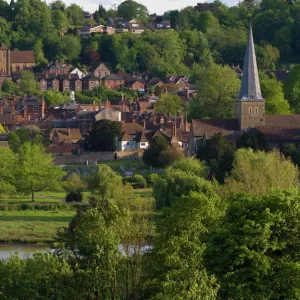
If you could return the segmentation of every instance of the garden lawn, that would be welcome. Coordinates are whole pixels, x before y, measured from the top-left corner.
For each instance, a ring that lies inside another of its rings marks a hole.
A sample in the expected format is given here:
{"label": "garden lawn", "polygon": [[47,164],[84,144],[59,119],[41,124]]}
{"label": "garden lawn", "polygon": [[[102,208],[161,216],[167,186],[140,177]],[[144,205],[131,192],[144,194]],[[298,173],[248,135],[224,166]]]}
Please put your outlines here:
{"label": "garden lawn", "polygon": [[0,211],[0,243],[48,243],[53,242],[54,238],[56,235],[57,231],[67,227],[72,218],[75,214],[75,211],[71,210],[59,211],[44,211],[27,210],[23,211]]}

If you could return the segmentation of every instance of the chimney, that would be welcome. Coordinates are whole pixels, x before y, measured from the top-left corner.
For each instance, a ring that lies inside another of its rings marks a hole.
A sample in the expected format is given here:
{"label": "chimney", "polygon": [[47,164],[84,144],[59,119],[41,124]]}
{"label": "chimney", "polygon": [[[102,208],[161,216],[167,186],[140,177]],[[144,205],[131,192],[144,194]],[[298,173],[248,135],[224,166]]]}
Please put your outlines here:
{"label": "chimney", "polygon": [[15,104],[16,103],[12,102],[11,107],[11,114],[15,114]]}
{"label": "chimney", "polygon": [[135,117],[134,117],[132,122],[135,123],[136,123],[136,121]]}
{"label": "chimney", "polygon": [[111,104],[109,100],[107,100],[105,104],[105,108],[110,108],[111,106]]}
{"label": "chimney", "polygon": [[154,125],[156,125],[156,115],[154,115],[153,122]]}
{"label": "chimney", "polygon": [[80,111],[81,109],[81,105],[79,104],[77,104],[77,111]]}
{"label": "chimney", "polygon": [[67,129],[68,136],[71,136],[71,131],[69,126]]}
{"label": "chimney", "polygon": [[0,114],[3,114],[3,102],[1,102],[0,105]]}
{"label": "chimney", "polygon": [[189,87],[185,87],[185,101],[188,101],[189,99]]}
{"label": "chimney", "polygon": [[143,128],[146,129],[146,119],[144,119],[143,122]]}
{"label": "chimney", "polygon": [[172,137],[176,137],[176,123],[174,122],[172,122]]}
{"label": "chimney", "polygon": [[42,118],[44,118],[45,110],[45,104],[44,95],[42,95],[41,102],[41,107],[42,105],[41,110],[41,114]]}
{"label": "chimney", "polygon": [[27,118],[27,106],[24,106],[23,111],[23,116],[26,120]]}
{"label": "chimney", "polygon": [[99,112],[101,109],[101,103],[99,103],[98,108]]}
{"label": "chimney", "polygon": [[163,116],[161,116],[160,119],[160,124],[163,125],[164,125],[164,123],[165,121]]}

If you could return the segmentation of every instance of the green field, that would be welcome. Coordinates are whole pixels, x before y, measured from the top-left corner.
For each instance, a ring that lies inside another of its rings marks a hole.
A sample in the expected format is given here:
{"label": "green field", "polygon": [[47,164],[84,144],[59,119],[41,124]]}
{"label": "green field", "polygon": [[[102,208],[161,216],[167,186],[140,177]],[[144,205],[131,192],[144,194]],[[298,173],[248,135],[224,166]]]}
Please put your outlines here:
{"label": "green field", "polygon": [[[13,204],[24,203],[31,203],[36,204],[43,203],[43,204],[47,203],[51,204],[64,203],[65,199],[65,192],[41,192],[35,194],[35,200],[33,203],[31,200],[31,195],[15,195],[10,197],[6,197],[0,198],[0,204],[3,203]],[[83,200],[86,201],[90,193],[88,192],[83,192]]]}
{"label": "green field", "polygon": [[28,210],[24,211],[0,211],[0,242],[4,243],[47,243],[52,242],[58,230],[67,227],[69,222],[75,214],[75,211],[43,211]]}

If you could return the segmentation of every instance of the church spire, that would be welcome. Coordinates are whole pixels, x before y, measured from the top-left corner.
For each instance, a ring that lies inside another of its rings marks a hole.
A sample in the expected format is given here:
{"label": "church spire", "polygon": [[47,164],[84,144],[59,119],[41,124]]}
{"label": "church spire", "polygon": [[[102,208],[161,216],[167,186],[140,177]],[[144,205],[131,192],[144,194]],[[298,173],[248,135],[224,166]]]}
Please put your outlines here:
{"label": "church spire", "polygon": [[253,36],[251,22],[249,32],[247,46],[244,61],[242,82],[238,100],[243,101],[263,101],[262,94],[261,96],[261,91],[259,79],[257,66]]}

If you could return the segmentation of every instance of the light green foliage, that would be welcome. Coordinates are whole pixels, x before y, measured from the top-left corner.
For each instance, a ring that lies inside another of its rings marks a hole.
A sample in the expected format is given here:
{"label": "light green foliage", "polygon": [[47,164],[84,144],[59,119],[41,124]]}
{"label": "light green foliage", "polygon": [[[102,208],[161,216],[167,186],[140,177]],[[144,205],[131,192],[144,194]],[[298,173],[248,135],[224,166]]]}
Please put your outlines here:
{"label": "light green foliage", "polygon": [[4,125],[0,124],[0,134],[6,133],[6,131],[3,126]]}
{"label": "light green foliage", "polygon": [[70,25],[79,26],[83,26],[85,21],[84,18],[83,11],[79,6],[75,4],[71,4],[70,6],[66,8],[65,12],[69,21]]}
{"label": "light green foliage", "polygon": [[4,94],[8,94],[9,95],[16,91],[16,86],[13,82],[12,80],[6,79],[5,79],[2,84],[1,89],[1,90]]}
{"label": "light green foliage", "polygon": [[276,78],[270,78],[266,75],[264,73],[260,73],[260,81],[262,94],[265,100],[265,110],[266,114],[289,114],[290,112],[290,106],[288,102],[284,97],[283,88],[283,84],[275,79]]}
{"label": "light green foliage", "polygon": [[181,98],[177,95],[171,94],[163,94],[160,99],[160,100],[156,102],[155,107],[155,112],[157,113],[161,113],[165,115],[171,116],[175,116],[182,111],[182,102]]}
{"label": "light green foliage", "polygon": [[197,93],[190,103],[189,110],[189,119],[208,118],[232,118],[234,114],[234,99],[237,97],[240,86],[240,81],[238,80],[235,72],[227,66],[221,66],[216,64],[212,64],[206,68],[198,66],[194,71],[194,77],[197,83]]}
{"label": "light green foliage", "polygon": [[28,126],[20,128],[15,131],[10,132],[8,138],[8,142],[10,149],[17,153],[20,149],[21,146],[25,143],[30,142],[34,144],[38,144],[41,145],[43,141],[43,135],[40,130],[36,125],[28,125]]}
{"label": "light green foliage", "polygon": [[181,159],[174,163],[174,165],[166,169],[159,179],[155,180],[153,187],[153,194],[155,198],[157,207],[160,208],[166,207],[170,207],[174,201],[184,195],[188,195],[192,191],[200,192],[209,195],[213,192],[213,187],[212,183],[204,179],[207,174],[207,167],[202,163],[194,159],[181,158]]}
{"label": "light green foliage", "polygon": [[257,58],[258,66],[260,69],[270,69],[274,70],[275,65],[278,61],[280,57],[280,53],[278,49],[269,44],[267,44],[263,46],[256,46],[256,54]]}
{"label": "light green foliage", "polygon": [[7,20],[1,16],[0,17],[0,29],[1,27],[0,36],[0,42],[6,44],[9,48],[10,44],[11,36],[10,37],[11,27],[11,23],[7,22]]}
{"label": "light green foliage", "polygon": [[55,90],[50,89],[44,92],[45,103],[49,106],[57,104],[61,104],[65,103],[68,99],[68,96],[61,93]]}
{"label": "light green foliage", "polygon": [[24,93],[31,95],[34,94],[38,94],[40,89],[39,84],[35,79],[34,75],[32,72],[25,70],[24,70],[20,72],[20,90],[23,94]]}
{"label": "light green foliage", "polygon": [[197,29],[203,32],[203,33],[207,33],[208,29],[210,28],[219,29],[219,24],[218,19],[214,16],[212,12],[208,11],[205,11],[200,13],[197,21]]}
{"label": "light green foliage", "polygon": [[213,275],[208,275],[203,265],[203,254],[205,247],[206,234],[215,227],[218,219],[223,215],[224,209],[220,198],[213,194],[191,192],[185,196],[181,196],[173,201],[171,208],[165,211],[160,219],[157,223],[157,235],[154,240],[152,252],[146,258],[146,273],[149,279],[146,282],[146,291],[151,295],[148,299],[216,299],[218,289],[218,285],[216,279]]}
{"label": "light green foliage", "polygon": [[287,79],[285,80],[284,85],[284,93],[286,98],[289,102],[291,108],[294,113],[298,113],[300,110],[300,104],[299,106],[300,100],[300,66],[295,66],[290,72],[290,73]]}
{"label": "light green foliage", "polygon": [[60,35],[64,33],[68,26],[68,20],[64,12],[60,10],[52,10],[51,15],[52,13],[52,21],[55,28]]}
{"label": "light green foliage", "polygon": [[26,193],[31,193],[32,197],[32,201],[34,201],[34,193],[38,191],[61,190],[61,184],[60,180],[65,175],[64,171],[58,166],[54,166],[52,157],[48,154],[45,154],[43,149],[39,145],[35,144],[28,143],[24,143],[20,149],[18,153],[18,173],[17,180],[16,184],[18,191]]}
{"label": "light green foliage", "polygon": [[85,183],[81,180],[80,176],[76,173],[71,173],[67,178],[63,184],[66,191],[66,192],[81,191],[86,187]]}
{"label": "light green foliage", "polygon": [[257,195],[232,195],[228,200],[228,207],[225,218],[216,231],[211,234],[206,255],[206,266],[218,279],[220,283],[219,299],[278,299],[282,298],[289,299],[299,299],[300,276],[299,253],[300,246],[298,237],[300,210],[299,204],[300,198],[298,189],[287,191],[275,191],[265,196]]}
{"label": "light green foliage", "polygon": [[296,166],[277,151],[275,150],[268,153],[260,151],[255,152],[251,149],[239,149],[235,154],[232,173],[231,171],[231,176],[226,180],[229,190],[233,192],[245,192],[258,195],[265,194],[270,188],[287,189],[299,186],[299,172]]}
{"label": "light green foliage", "polygon": [[119,5],[117,9],[118,17],[122,17],[126,20],[136,19],[141,21],[146,24],[148,20],[149,13],[147,7],[135,1],[131,0],[127,0],[125,1],[124,1]]}
{"label": "light green foliage", "polygon": [[0,147],[0,194],[8,194],[13,193],[16,191],[15,182],[16,173],[17,161],[15,154],[8,148],[2,147]]}

